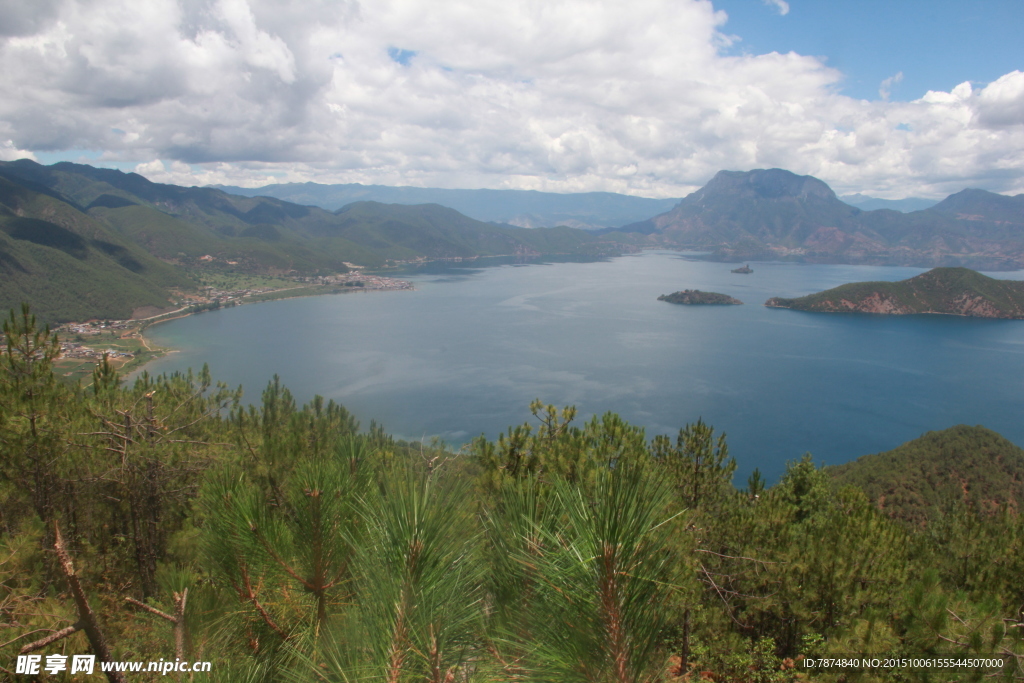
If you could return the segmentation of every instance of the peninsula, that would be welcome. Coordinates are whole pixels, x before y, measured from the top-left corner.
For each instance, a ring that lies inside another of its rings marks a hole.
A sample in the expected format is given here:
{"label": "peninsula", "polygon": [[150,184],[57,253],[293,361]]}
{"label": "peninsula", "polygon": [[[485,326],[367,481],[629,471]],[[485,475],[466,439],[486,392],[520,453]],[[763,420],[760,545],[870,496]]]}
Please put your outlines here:
{"label": "peninsula", "polygon": [[658,297],[658,301],[666,301],[670,303],[686,305],[741,305],[743,302],[724,294],[711,292],[703,292],[699,290],[681,290],[668,295],[662,295]]}
{"label": "peninsula", "polygon": [[989,318],[1024,319],[1024,282],[994,279],[970,269],[957,267],[936,268],[906,280],[895,282],[868,282],[848,284],[811,295],[793,299],[774,297],[765,302],[765,306],[815,312],[853,312],[898,315],[921,314],[942,314]]}

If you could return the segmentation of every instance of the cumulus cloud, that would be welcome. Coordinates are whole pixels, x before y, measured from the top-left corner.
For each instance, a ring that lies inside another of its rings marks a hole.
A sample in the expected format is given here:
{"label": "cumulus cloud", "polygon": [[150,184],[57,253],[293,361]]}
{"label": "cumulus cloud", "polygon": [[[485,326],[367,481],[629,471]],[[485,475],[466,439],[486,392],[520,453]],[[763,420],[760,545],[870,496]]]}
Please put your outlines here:
{"label": "cumulus cloud", "polygon": [[[63,0],[24,13],[17,30],[0,36],[0,86],[8,96],[0,100],[0,154],[98,149],[109,160],[139,164],[138,171],[163,182],[256,185],[307,180],[454,187],[501,187],[566,191],[607,190],[654,196],[679,196],[700,186],[719,170],[777,166],[822,177],[841,192],[862,191],[885,196],[938,195],[969,185],[1024,192],[1024,74],[1013,72],[988,85],[931,93],[914,102],[861,101],[840,94],[842,74],[816,58],[796,54],[728,55],[727,16],[706,0],[557,0],[511,3],[500,0],[373,0],[312,0],[300,4],[273,0]],[[889,93],[898,75],[881,85]]]}
{"label": "cumulus cloud", "polygon": [[779,14],[784,16],[788,14],[790,10],[789,4],[784,0],[763,0],[765,5],[775,8],[779,13]]}
{"label": "cumulus cloud", "polygon": [[0,161],[11,161],[26,158],[35,160],[36,158],[32,151],[19,149],[15,146],[12,140],[0,141]]}
{"label": "cumulus cloud", "polygon": [[976,111],[977,119],[980,124],[990,128],[1001,128],[1024,125],[1024,74],[1020,71],[1015,71],[1003,76],[986,87],[978,96]]}

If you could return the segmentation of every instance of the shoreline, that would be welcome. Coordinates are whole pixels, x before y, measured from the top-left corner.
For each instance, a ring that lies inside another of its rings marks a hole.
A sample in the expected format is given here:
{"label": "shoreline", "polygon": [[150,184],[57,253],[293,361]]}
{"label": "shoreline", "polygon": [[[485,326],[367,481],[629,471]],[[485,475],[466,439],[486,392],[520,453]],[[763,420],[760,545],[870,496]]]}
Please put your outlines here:
{"label": "shoreline", "polygon": [[[347,284],[343,281],[307,284],[232,298],[223,303],[219,300],[197,303],[146,318],[121,321],[108,321],[115,325],[136,326],[129,333],[115,338],[119,340],[137,340],[144,349],[143,353],[136,352],[133,356],[115,367],[123,382],[131,381],[152,362],[181,350],[159,345],[145,335],[147,330],[153,326],[207,312],[216,311],[241,305],[249,305],[281,300],[338,294],[392,291],[415,291],[411,282],[381,276],[370,276],[371,286]],[[84,366],[95,366],[104,352],[94,347],[103,345],[99,339],[91,343],[81,338],[82,329],[90,323],[65,323],[68,329],[79,332],[79,342],[70,342],[67,335],[61,335],[62,341],[84,351],[83,363],[62,374],[67,377],[80,373],[79,382],[87,376]],[[61,359],[69,361],[76,357],[62,355]],[[107,329],[105,324],[99,329]]]}

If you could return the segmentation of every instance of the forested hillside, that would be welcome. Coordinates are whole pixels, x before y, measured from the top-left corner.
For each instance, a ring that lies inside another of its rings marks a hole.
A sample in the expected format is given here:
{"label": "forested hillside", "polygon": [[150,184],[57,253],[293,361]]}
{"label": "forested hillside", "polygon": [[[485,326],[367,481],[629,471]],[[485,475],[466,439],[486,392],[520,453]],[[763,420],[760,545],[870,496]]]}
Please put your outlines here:
{"label": "forested hillside", "polygon": [[981,426],[958,425],[942,431],[931,432],[887,452],[864,456],[852,462],[828,468],[828,472],[838,485],[853,485],[864,491],[870,500],[891,517],[919,525],[938,519],[955,507],[964,506],[991,515],[1005,507],[1016,512],[1024,506],[1024,451],[1000,435]]}
{"label": "forested hillside", "polygon": [[27,301],[41,317],[52,322],[98,318],[128,318],[137,307],[163,308],[193,292],[206,273],[301,277],[343,274],[352,266],[381,267],[398,262],[431,259],[467,259],[493,255],[531,257],[544,254],[607,255],[636,250],[634,237],[609,238],[566,227],[527,230],[481,222],[438,205],[392,205],[358,201],[333,212],[265,197],[241,197],[213,189],[152,183],[140,175],[64,162],[48,166],[24,160],[0,164],[0,310],[15,308]]}
{"label": "forested hillside", "polygon": [[20,185],[0,176],[0,306],[4,311],[28,301],[47,320],[55,321],[89,317],[128,319],[134,309],[144,306],[166,307],[169,303],[169,288],[190,288],[194,286],[187,277],[172,266],[162,262],[78,208],[48,193],[45,188]]}
{"label": "forested hillside", "polygon": [[774,297],[765,302],[766,306],[814,312],[854,312],[892,315],[941,314],[975,317],[1016,319],[1024,318],[1024,282],[996,279],[966,268],[946,267],[936,268],[908,279],[896,282],[887,281],[851,283],[820,292],[793,299]]}
{"label": "forested hillside", "polygon": [[[740,491],[732,483],[735,467],[724,436],[699,420],[671,436],[650,436],[611,413],[577,425],[574,409],[532,404],[533,419],[492,441],[482,436],[462,451],[394,440],[374,422],[365,431],[342,406],[317,398],[302,407],[275,378],[255,406],[241,405],[237,390],[210,385],[209,372],[140,379],[125,388],[109,365],[99,366],[88,388],[58,383],[51,370],[56,347],[25,312],[6,322],[7,346],[0,365],[0,577],[5,630],[0,665],[9,671],[18,654],[95,653],[102,659],[211,661],[210,681],[572,681],[576,682],[870,680],[962,681],[1021,677],[1020,606],[1024,601],[1024,519],[1013,509],[921,495],[929,511],[925,525],[905,525],[890,519],[861,487],[837,487],[809,457],[791,463],[781,481],[768,489],[756,472]],[[856,654],[904,657],[998,657],[1003,668],[899,668],[859,673],[806,668],[805,660]],[[928,452],[928,436],[915,447]]]}
{"label": "forested hillside", "polygon": [[422,258],[456,258],[523,253],[549,253],[552,248],[564,253],[614,252],[615,241],[572,228],[528,230],[499,226],[474,220],[453,210],[430,204],[412,206],[359,202],[333,212],[266,197],[242,197],[211,188],[185,187],[154,183],[137,174],[64,162],[45,167],[25,159],[15,162],[0,162],[0,175],[14,182],[33,185],[72,203],[158,257],[184,264],[194,264],[196,259],[208,254],[220,261],[234,261],[237,267],[264,272],[346,272],[345,261],[370,266],[382,266],[386,261]]}

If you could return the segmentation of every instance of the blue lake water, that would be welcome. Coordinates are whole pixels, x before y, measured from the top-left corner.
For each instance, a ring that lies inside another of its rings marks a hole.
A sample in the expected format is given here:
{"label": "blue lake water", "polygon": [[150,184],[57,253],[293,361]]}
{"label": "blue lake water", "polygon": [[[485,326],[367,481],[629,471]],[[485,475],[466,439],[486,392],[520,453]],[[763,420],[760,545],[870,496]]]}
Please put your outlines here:
{"label": "blue lake water", "polygon": [[[366,425],[374,418],[394,435],[409,439],[437,436],[456,446],[482,433],[493,439],[509,426],[529,420],[528,404],[535,398],[559,405],[576,404],[581,420],[611,410],[654,434],[671,433],[700,417],[726,433],[741,484],[756,466],[773,482],[784,471],[785,463],[810,451],[818,463],[836,464],[896,446],[923,433],[961,423],[983,424],[1024,445],[1024,321],[979,320],[948,316],[887,317],[850,314],[814,314],[763,307],[769,296],[795,297],[853,281],[906,279],[922,271],[912,268],[752,262],[753,275],[731,274],[732,265],[708,262],[675,253],[651,252],[594,262],[550,262],[521,265],[433,264],[399,275],[414,282],[417,291],[369,292],[278,301],[200,314],[153,327],[148,334],[158,343],[181,350],[146,366],[153,374],[209,364],[216,379],[245,387],[247,400],[255,400],[275,372],[302,403],[316,394],[342,402]],[[657,296],[686,288],[725,293],[746,302],[744,306],[680,306],[658,301]],[[1024,272],[992,274],[1002,278],[1024,279]]]}

